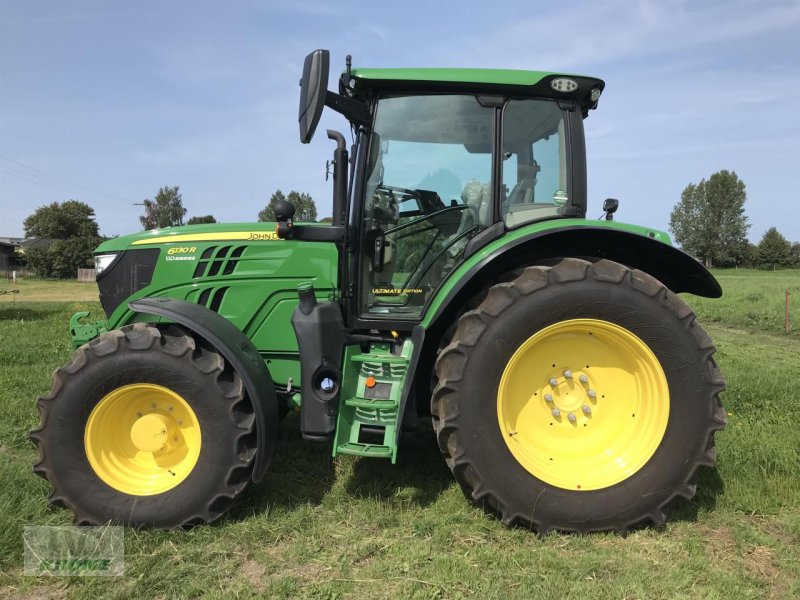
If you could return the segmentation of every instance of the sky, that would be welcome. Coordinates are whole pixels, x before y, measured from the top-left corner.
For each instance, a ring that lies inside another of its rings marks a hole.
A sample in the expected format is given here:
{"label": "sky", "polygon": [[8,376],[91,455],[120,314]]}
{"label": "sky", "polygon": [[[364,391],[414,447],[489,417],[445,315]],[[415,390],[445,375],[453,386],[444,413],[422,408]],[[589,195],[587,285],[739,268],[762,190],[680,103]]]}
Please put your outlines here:
{"label": "sky", "polygon": [[721,169],[734,170],[746,184],[750,240],[756,243],[771,225],[791,241],[800,241],[800,196],[796,179],[800,173],[800,118],[794,104],[800,97],[800,0],[657,1],[577,0],[572,2],[368,1],[107,1],[0,0],[0,236],[23,236],[23,219],[41,205],[77,198],[95,208],[101,233],[110,236],[140,230],[141,200],[154,197],[160,187],[179,184],[188,216],[212,214],[221,222],[253,222],[275,189],[306,191],[316,200],[320,216],[330,215],[331,181],[325,182],[325,163],[335,147],[323,134],[326,127],[348,132],[345,118],[326,110],[314,141],[300,144],[297,123],[299,80],[305,55],[316,48],[331,49],[331,90],[350,53],[355,67],[467,67],[510,68],[580,73],[603,78],[607,85],[598,107],[586,121],[590,217],[599,217],[604,198],[619,198],[618,220],[665,230],[682,190]]}

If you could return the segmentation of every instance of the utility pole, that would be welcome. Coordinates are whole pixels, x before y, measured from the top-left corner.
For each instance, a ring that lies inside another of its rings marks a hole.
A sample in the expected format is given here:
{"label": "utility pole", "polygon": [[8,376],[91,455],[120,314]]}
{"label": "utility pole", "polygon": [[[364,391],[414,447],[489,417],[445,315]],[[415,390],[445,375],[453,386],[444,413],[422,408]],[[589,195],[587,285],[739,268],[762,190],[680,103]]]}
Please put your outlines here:
{"label": "utility pole", "polygon": [[152,213],[152,203],[147,201],[140,203],[133,203],[133,205],[138,206],[145,206],[145,218],[146,220],[145,229],[155,228],[157,225],[154,221]]}

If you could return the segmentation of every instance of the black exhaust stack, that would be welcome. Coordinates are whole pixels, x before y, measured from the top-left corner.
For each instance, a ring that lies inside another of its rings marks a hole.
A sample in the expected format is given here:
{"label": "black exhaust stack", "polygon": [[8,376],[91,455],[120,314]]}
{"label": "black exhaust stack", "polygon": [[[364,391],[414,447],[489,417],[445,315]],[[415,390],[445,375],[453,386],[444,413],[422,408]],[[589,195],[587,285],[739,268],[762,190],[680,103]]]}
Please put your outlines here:
{"label": "black exhaust stack", "polygon": [[347,188],[347,180],[349,159],[344,136],[339,132],[332,130],[327,130],[327,135],[329,139],[336,141],[337,147],[334,152],[333,189],[333,205],[332,226],[342,226],[346,224]]}

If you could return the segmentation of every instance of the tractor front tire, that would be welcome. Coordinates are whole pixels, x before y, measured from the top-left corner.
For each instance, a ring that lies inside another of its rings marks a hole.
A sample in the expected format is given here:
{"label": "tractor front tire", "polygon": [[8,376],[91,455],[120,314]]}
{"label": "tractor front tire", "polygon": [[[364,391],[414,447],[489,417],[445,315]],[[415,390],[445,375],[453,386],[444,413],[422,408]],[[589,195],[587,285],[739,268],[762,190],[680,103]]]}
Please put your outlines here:
{"label": "tractor front tire", "polygon": [[666,507],[677,497],[689,499],[695,494],[694,478],[699,467],[715,465],[714,433],[725,426],[725,414],[718,397],[725,384],[713,358],[715,348],[687,305],[652,276],[604,259],[594,263],[568,257],[552,267],[530,266],[512,281],[493,286],[479,307],[462,315],[450,344],[441,351],[436,364],[438,383],[432,398],[433,425],[444,457],[468,498],[498,514],[504,523],[545,533],[551,530],[582,532],[611,530],[621,533],[645,523],[664,524]]}
{"label": "tractor front tire", "polygon": [[256,453],[253,409],[239,376],[214,348],[175,325],[167,326],[137,323],[107,333],[76,350],[70,363],[54,373],[52,391],[37,402],[42,423],[29,435],[39,449],[39,460],[33,470],[51,483],[50,503],[72,509],[75,524],[119,523],[128,525],[167,528],[211,522],[220,517],[249,483]]}

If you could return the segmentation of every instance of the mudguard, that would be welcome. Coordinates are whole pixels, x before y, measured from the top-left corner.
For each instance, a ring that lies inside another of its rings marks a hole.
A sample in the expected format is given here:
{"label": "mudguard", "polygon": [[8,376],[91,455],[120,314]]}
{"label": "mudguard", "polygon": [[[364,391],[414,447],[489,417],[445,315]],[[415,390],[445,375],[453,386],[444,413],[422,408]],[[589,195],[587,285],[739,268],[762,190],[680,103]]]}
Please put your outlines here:
{"label": "mudguard", "polygon": [[257,448],[252,479],[257,484],[263,477],[273,455],[279,422],[277,397],[268,368],[249,338],[225,318],[203,306],[185,301],[167,298],[146,298],[131,302],[128,306],[133,312],[159,316],[181,325],[209,342],[225,358],[241,377],[253,405],[256,422]]}
{"label": "mudguard", "polygon": [[712,274],[697,260],[670,244],[667,234],[621,223],[608,221],[594,222],[578,219],[548,221],[509,232],[500,227],[493,231],[487,230],[486,240],[479,234],[466,249],[466,259],[442,284],[427,308],[421,324],[414,329],[414,353],[411,358],[412,365],[419,365],[413,382],[406,386],[403,396],[404,417],[409,420],[417,410],[415,398],[426,398],[431,390],[428,386],[442,335],[454,324],[467,300],[506,273],[529,265],[552,264],[565,257],[577,257],[589,260],[608,259],[645,272],[658,279],[675,293],[685,292],[713,298],[722,296],[722,289]]}
{"label": "mudguard", "polygon": [[426,312],[422,325],[427,329],[434,325],[465,300],[499,275],[519,267],[537,264],[566,257],[584,258],[588,260],[605,259],[617,262],[634,269],[639,269],[657,278],[675,293],[684,292],[714,298],[722,296],[721,287],[711,273],[699,262],[687,254],[671,245],[655,238],[656,232],[646,235],[621,229],[628,226],[620,223],[593,225],[586,222],[570,223],[551,221],[532,231],[521,231],[515,236],[506,236],[486,245],[468,258],[441,286]]}

